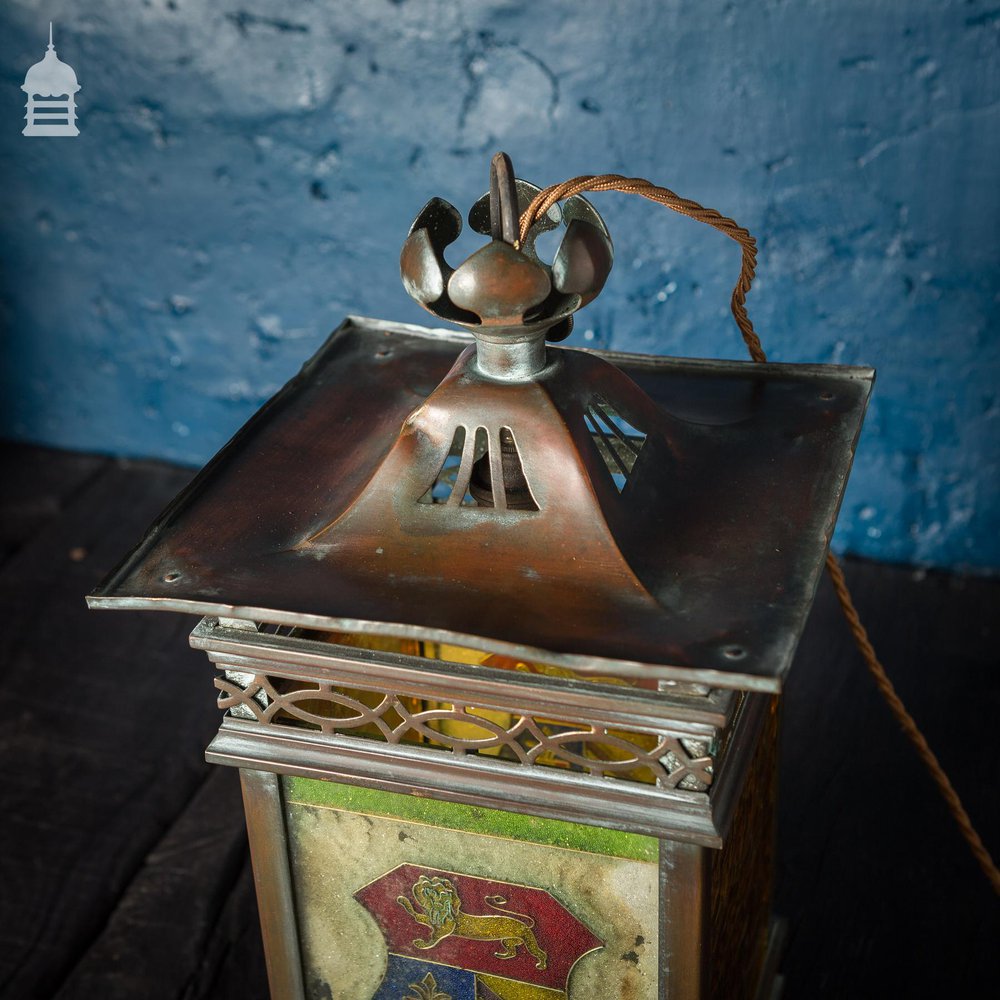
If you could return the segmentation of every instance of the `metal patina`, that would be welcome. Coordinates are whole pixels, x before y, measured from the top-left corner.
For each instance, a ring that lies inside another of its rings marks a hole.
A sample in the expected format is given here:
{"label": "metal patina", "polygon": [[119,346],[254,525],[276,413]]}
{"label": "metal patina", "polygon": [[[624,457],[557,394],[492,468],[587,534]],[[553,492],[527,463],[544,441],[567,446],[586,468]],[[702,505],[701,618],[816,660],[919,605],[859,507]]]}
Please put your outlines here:
{"label": "metal patina", "polygon": [[[805,621],[840,503],[874,374],[868,369],[656,358],[553,347],[570,330],[573,313],[599,293],[613,264],[611,242],[601,216],[579,195],[548,211],[519,246],[517,218],[538,189],[518,179],[502,154],[469,223],[491,241],[454,269],[443,256],[462,228],[458,211],[436,198],[418,214],[400,255],[404,285],[433,315],[466,328],[463,334],[350,317],[174,502],[89,601],[93,607],[166,609],[206,615],[191,637],[215,664],[223,723],[207,758],[241,768],[273,996],[375,997],[590,997],[751,998],[770,982],[779,938],[768,927],[777,717],[776,698]],[[535,238],[558,225],[566,230],[550,265],[537,256]],[[557,926],[573,927],[573,942],[560,944]]]}
{"label": "metal patina", "polygon": [[[869,369],[669,359],[544,347],[545,366],[528,378],[494,377],[482,370],[480,333],[474,348],[458,334],[356,318],[348,319],[295,378],[234,438],[160,519],[140,545],[89,600],[93,607],[161,608],[305,627],[369,632],[473,646],[586,671],[776,691],[789,665],[822,566],[874,374]],[[503,463],[519,469],[518,502],[508,502]],[[454,478],[447,498],[429,497],[444,470]]]}

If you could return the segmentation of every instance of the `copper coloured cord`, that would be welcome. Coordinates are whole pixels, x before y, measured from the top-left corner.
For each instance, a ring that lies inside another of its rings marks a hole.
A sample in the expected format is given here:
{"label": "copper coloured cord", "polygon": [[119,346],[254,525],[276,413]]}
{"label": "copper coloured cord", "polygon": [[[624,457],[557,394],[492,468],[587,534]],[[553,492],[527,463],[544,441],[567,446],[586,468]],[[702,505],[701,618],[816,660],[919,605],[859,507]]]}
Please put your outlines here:
{"label": "copper coloured cord", "polygon": [[519,244],[525,240],[532,223],[558,202],[585,191],[617,191],[639,195],[715,228],[738,243],[742,251],[742,262],[740,276],[731,296],[731,308],[734,318],[753,361],[766,362],[766,356],[746,310],[745,301],[755,274],[757,249],[756,241],[749,231],[718,212],[641,178],[629,178],[615,174],[580,176],[542,190],[531,202],[521,217],[519,231]]}
{"label": "copper coloured cord", "polygon": [[826,562],[827,569],[848,625],[857,646],[882,695],[906,736],[910,740],[938,788],[973,855],[996,893],[1000,896],[1000,872],[974,826],[950,780],[915,721],[903,704],[876,653],[855,607],[846,583],[841,565],[832,552],[828,552]]}
{"label": "copper coloured cord", "polygon": [[[745,302],[755,274],[757,246],[754,237],[732,219],[641,178],[629,178],[616,174],[579,176],[541,190],[520,217],[518,246],[524,242],[533,223],[559,201],[584,192],[616,191],[639,195],[714,228],[738,243],[742,252],[740,275],[731,297],[731,311],[753,361],[766,364],[767,358],[745,307]],[[888,707],[915,749],[945,801],[972,853],[996,893],[1000,896],[1000,872],[980,837],[951,782],[918,726],[898,695],[875,651],[853,603],[840,563],[831,551],[827,553],[826,566],[843,613],[856,644]]]}

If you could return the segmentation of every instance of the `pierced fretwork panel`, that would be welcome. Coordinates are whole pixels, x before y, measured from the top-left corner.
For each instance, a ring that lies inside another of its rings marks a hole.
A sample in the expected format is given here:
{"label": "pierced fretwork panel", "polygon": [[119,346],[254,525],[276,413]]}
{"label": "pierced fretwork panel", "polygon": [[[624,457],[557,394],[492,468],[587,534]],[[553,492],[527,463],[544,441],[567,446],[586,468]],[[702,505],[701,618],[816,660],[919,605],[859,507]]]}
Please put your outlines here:
{"label": "pierced fretwork panel", "polygon": [[437,702],[397,693],[344,689],[328,683],[295,681],[266,675],[229,671],[214,681],[220,692],[218,706],[234,717],[261,724],[309,729],[332,735],[380,741],[392,745],[424,745],[429,751],[492,757],[515,765],[555,767],[599,778],[611,778],[693,791],[705,791],[712,782],[714,762],[705,741],[658,734],[625,731],[582,722],[557,720],[453,703]]}

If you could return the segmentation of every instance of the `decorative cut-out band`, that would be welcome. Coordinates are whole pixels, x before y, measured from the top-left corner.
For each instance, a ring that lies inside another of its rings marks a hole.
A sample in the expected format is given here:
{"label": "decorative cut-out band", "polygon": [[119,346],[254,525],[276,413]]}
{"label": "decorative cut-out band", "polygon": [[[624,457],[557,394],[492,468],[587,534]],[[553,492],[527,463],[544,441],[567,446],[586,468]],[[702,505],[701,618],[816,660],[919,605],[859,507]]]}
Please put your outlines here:
{"label": "decorative cut-out band", "polygon": [[325,734],[375,740],[389,744],[423,745],[430,751],[484,756],[522,766],[543,766],[569,770],[598,779],[611,778],[692,791],[704,791],[712,784],[714,765],[707,741],[663,734],[626,731],[574,720],[556,720],[492,709],[426,700],[400,693],[346,689],[327,683],[295,681],[267,675],[230,671],[216,679],[219,707],[234,717],[259,724],[311,729]]}

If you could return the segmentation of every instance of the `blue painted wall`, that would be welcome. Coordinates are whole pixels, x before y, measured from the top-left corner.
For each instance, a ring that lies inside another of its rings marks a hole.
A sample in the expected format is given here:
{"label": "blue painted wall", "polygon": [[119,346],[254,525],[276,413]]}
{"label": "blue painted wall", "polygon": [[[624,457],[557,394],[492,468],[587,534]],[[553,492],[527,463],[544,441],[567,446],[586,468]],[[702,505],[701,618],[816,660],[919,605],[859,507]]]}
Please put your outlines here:
{"label": "blue painted wall", "polygon": [[[613,170],[647,176],[736,217],[760,237],[762,262],[750,309],[774,360],[874,364],[880,376],[837,536],[838,548],[888,560],[987,569],[1000,567],[1000,513],[997,500],[1000,249],[1000,9],[974,0],[844,0],[549,2],[522,0],[128,0],[6,0],[0,10],[0,188],[2,433],[28,441],[201,463],[289,377],[347,311],[423,323],[399,285],[396,254],[412,216],[435,193],[465,208],[485,187],[488,157],[497,147],[509,150],[521,175],[544,184],[581,172]],[[637,200],[607,194],[597,201],[616,238],[617,264],[603,297],[578,317],[576,342],[618,349],[722,357],[743,356],[726,308],[739,251],[721,236]],[[78,71],[79,139],[23,138],[23,73],[42,56],[50,17],[59,54]]]}

